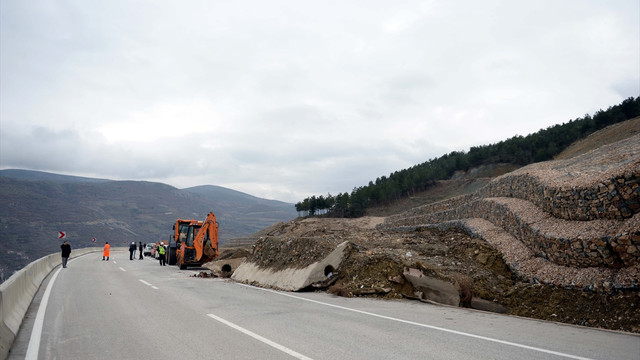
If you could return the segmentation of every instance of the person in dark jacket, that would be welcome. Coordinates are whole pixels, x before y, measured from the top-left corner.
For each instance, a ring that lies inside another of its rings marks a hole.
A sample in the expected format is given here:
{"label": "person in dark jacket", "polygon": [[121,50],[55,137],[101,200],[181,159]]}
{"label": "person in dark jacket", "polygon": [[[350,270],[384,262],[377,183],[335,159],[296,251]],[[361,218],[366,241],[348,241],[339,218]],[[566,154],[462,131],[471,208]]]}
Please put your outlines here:
{"label": "person in dark jacket", "polygon": [[133,260],[134,258],[134,254],[136,250],[136,246],[135,242],[131,242],[129,249],[130,255],[130,260]]}
{"label": "person in dark jacket", "polygon": [[61,246],[61,250],[62,264],[63,268],[67,268],[67,262],[71,252],[71,248],[70,244],[66,241],[65,240]]}
{"label": "person in dark jacket", "polygon": [[141,241],[139,241],[139,250],[138,248],[139,252],[139,259],[142,260],[143,258],[143,245]]}

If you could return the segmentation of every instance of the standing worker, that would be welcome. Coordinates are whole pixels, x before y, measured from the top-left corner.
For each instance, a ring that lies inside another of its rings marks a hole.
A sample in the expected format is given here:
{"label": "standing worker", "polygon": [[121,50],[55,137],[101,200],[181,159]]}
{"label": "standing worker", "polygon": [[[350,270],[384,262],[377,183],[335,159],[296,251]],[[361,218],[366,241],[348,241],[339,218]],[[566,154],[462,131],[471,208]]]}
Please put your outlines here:
{"label": "standing worker", "polygon": [[162,241],[158,247],[158,250],[160,266],[166,266],[165,256],[166,250]]}
{"label": "standing worker", "polygon": [[71,252],[71,248],[70,244],[66,241],[65,240],[61,246],[61,250],[62,264],[63,268],[66,268],[67,262]]}
{"label": "standing worker", "polygon": [[110,251],[110,246],[108,242],[106,242],[104,246],[103,254],[103,258],[102,260],[104,261],[106,256],[106,261],[110,260],[109,259]]}
{"label": "standing worker", "polygon": [[130,256],[130,260],[133,260],[135,256],[136,246],[135,242],[131,242],[131,244],[129,248]]}
{"label": "standing worker", "polygon": [[142,260],[143,258],[143,245],[141,241],[139,241],[139,259]]}

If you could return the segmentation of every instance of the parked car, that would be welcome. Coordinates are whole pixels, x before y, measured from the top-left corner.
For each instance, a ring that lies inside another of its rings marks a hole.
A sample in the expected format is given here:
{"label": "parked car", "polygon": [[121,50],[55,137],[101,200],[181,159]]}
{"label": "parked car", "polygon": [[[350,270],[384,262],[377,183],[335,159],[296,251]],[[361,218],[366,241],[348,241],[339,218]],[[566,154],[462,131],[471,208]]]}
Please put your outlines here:
{"label": "parked car", "polygon": [[143,252],[144,256],[151,256],[152,254],[153,244],[146,244],[146,245]]}

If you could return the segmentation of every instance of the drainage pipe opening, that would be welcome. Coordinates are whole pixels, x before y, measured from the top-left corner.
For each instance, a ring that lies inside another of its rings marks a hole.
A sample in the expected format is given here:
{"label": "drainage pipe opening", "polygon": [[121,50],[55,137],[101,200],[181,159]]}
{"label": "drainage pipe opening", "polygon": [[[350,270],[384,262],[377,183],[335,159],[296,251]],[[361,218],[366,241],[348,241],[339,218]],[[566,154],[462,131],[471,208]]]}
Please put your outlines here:
{"label": "drainage pipe opening", "polygon": [[329,278],[333,276],[335,273],[335,269],[333,266],[329,265],[327,265],[324,270],[324,272],[325,276]]}

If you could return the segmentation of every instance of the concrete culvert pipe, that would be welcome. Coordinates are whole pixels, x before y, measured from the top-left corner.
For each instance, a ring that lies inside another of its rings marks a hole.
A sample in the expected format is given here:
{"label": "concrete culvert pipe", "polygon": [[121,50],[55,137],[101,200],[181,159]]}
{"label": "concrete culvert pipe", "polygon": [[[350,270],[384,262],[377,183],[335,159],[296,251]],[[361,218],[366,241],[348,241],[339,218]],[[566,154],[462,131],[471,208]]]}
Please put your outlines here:
{"label": "concrete culvert pipe", "polygon": [[324,270],[324,273],[326,277],[330,277],[334,275],[335,273],[335,268],[333,266],[329,265],[327,265]]}
{"label": "concrete culvert pipe", "polygon": [[221,267],[221,271],[224,272],[231,272],[232,270],[232,268],[230,264],[225,264]]}
{"label": "concrete culvert pipe", "polygon": [[299,291],[306,288],[310,285],[325,282],[333,281],[337,279],[337,270],[350,247],[348,241],[344,241],[336,246],[336,248],[323,258],[303,268],[294,267],[290,267],[282,269],[268,268],[261,267],[257,262],[250,261],[246,261],[238,265],[231,277],[234,280],[240,282],[256,283],[261,286],[276,287],[283,290],[292,291]]}

